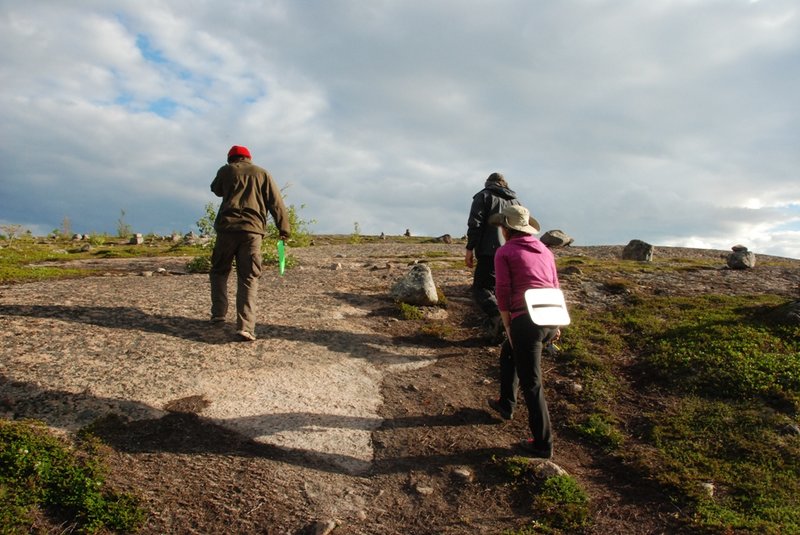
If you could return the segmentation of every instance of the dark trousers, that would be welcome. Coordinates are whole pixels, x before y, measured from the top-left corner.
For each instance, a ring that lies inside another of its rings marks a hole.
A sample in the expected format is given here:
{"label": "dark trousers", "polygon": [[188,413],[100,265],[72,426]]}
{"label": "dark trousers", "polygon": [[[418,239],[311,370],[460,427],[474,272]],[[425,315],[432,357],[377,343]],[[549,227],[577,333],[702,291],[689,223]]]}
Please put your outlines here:
{"label": "dark trousers", "polygon": [[[528,409],[529,427],[538,448],[551,450],[553,442],[551,431],[551,424],[544,391],[541,367],[542,350],[545,345],[554,339],[557,333],[557,328],[539,326],[533,323],[528,315],[524,314],[513,319],[511,325],[511,338],[513,345],[512,351],[514,367],[521,391]],[[505,378],[506,386],[501,385],[501,396],[504,389],[508,392],[515,393],[513,377],[510,382],[506,376],[509,372],[503,372],[503,354],[501,350],[501,382]]]}
{"label": "dark trousers", "polygon": [[515,365],[513,351],[508,340],[505,340],[502,344],[500,350],[500,397],[499,402],[503,409],[507,410],[512,413],[516,406],[519,381]]}
{"label": "dark trousers", "polygon": [[211,311],[212,317],[225,317],[228,309],[227,284],[233,261],[236,260],[237,274],[237,293],[236,298],[237,320],[237,330],[243,330],[255,335],[255,326],[258,280],[262,272],[261,235],[247,232],[220,232],[217,237],[211,260],[210,278],[212,307]]}
{"label": "dark trousers", "polygon": [[499,311],[495,295],[495,281],[494,256],[490,255],[481,255],[476,257],[476,264],[471,291],[473,299],[478,307],[490,318],[494,318],[499,316]]}

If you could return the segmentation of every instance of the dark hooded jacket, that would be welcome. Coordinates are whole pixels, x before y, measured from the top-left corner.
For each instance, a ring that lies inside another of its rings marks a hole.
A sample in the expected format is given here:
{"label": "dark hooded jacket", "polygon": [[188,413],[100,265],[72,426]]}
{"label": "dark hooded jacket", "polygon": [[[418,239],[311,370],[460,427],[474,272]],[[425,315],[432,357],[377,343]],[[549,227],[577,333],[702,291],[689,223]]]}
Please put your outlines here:
{"label": "dark hooded jacket", "polygon": [[221,167],[211,185],[212,192],[223,199],[217,215],[214,226],[218,232],[248,232],[264,235],[266,231],[268,214],[272,215],[279,232],[288,237],[290,232],[290,220],[279,190],[272,178],[266,170],[256,165],[249,158],[242,158]]}
{"label": "dark hooded jacket", "polygon": [[495,252],[502,244],[502,238],[499,227],[494,227],[488,223],[489,216],[499,212],[507,206],[520,204],[516,197],[516,193],[510,189],[491,181],[487,181],[483,190],[474,195],[469,216],[466,249],[473,250],[475,256],[493,256]]}

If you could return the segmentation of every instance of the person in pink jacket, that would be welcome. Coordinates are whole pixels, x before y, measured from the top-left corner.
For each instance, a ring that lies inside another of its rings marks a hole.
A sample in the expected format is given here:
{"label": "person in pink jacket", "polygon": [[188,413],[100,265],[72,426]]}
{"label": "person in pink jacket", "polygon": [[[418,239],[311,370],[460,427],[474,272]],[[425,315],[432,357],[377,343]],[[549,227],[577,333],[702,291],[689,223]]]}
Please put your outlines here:
{"label": "person in pink jacket", "polygon": [[560,288],[554,256],[550,250],[534,235],[540,231],[539,225],[524,206],[511,205],[489,218],[489,223],[501,227],[506,243],[497,250],[494,261],[496,281],[495,292],[501,317],[509,340],[501,350],[501,399],[490,400],[490,404],[505,420],[512,417],[516,402],[516,386],[517,382],[527,405],[529,416],[529,426],[533,437],[522,440],[521,447],[533,456],[547,458],[552,456],[553,443],[550,420],[542,382],[541,361],[543,347],[561,336],[557,327],[535,325],[528,314],[524,297],[525,291],[532,288]]}

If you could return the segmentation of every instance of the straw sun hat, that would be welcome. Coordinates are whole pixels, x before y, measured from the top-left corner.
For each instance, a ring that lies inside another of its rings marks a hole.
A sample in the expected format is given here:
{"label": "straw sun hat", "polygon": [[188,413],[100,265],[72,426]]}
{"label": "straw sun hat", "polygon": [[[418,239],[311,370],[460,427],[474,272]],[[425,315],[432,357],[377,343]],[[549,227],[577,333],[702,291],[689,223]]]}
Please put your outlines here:
{"label": "straw sun hat", "polygon": [[540,226],[537,220],[531,216],[528,209],[520,205],[511,205],[506,207],[499,213],[493,214],[489,217],[488,222],[493,225],[500,226],[530,234],[537,234],[540,230]]}

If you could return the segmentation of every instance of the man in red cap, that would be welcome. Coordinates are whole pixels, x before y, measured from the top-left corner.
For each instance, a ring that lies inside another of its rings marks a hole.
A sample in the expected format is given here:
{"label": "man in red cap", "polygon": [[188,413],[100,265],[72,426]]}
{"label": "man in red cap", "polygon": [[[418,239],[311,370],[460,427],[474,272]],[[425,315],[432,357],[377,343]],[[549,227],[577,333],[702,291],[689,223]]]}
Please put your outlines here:
{"label": "man in red cap", "polygon": [[210,275],[212,308],[211,306],[212,323],[224,322],[228,307],[227,284],[234,257],[237,265],[237,334],[243,341],[255,341],[255,323],[258,280],[262,270],[261,242],[267,228],[268,212],[272,217],[279,231],[281,239],[288,239],[290,232],[290,220],[279,190],[268,171],[252,163],[250,151],[245,146],[233,146],[228,153],[227,164],[219,169],[211,185],[212,193],[223,198],[214,225],[217,237],[212,256]]}

